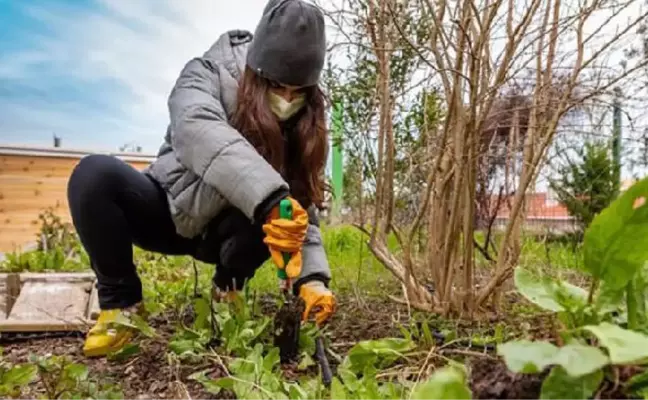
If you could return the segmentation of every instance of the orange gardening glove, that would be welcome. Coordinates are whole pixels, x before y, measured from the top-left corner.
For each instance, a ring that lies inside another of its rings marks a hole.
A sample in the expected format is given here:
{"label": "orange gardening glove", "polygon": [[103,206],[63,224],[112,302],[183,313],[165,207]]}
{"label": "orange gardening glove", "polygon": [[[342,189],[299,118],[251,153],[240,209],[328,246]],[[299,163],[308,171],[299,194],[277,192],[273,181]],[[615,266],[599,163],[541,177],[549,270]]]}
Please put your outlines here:
{"label": "orange gardening glove", "polygon": [[320,326],[331,318],[336,308],[336,303],[335,298],[330,290],[320,281],[310,281],[300,286],[299,295],[304,301],[306,305],[302,320],[307,320],[312,312],[314,313],[316,324]]}
{"label": "orange gardening glove", "polygon": [[[299,277],[302,267],[302,249],[308,226],[308,214],[297,201],[290,197],[287,198],[292,202],[293,216],[292,220],[284,219],[280,219],[279,210],[279,206],[276,206],[271,212],[263,229],[266,235],[263,242],[268,246],[273,262],[281,269],[285,268],[288,278],[293,279]],[[283,253],[289,253],[291,257],[287,267],[284,263]]]}

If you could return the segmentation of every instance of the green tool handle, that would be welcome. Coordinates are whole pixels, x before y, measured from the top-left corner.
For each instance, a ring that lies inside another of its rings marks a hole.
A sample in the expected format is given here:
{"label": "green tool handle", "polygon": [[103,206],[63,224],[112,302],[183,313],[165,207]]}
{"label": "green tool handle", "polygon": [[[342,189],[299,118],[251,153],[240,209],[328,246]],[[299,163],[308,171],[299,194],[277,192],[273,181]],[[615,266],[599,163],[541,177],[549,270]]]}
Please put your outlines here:
{"label": "green tool handle", "polygon": [[[292,219],[293,213],[292,204],[290,200],[286,198],[281,201],[279,205],[279,215],[281,219]],[[291,256],[288,252],[283,254],[284,260],[284,269],[277,269],[277,275],[280,279],[285,280],[288,278],[286,272],[286,268],[287,264],[290,260]]]}

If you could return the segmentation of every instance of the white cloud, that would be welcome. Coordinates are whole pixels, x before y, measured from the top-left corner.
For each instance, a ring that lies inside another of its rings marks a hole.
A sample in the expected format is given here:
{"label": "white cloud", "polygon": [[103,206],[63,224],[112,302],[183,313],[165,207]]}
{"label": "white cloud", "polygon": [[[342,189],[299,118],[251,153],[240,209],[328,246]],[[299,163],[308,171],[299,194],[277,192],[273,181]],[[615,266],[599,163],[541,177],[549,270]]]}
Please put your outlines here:
{"label": "white cloud", "polygon": [[[28,6],[27,12],[44,26],[49,33],[38,38],[38,47],[0,57],[0,77],[36,89],[55,82],[44,82],[48,76],[39,77],[38,72],[44,65],[64,79],[73,78],[81,87],[110,88],[110,95],[98,89],[83,95],[102,100],[101,104],[112,104],[105,110],[76,110],[58,105],[58,94],[50,92],[37,106],[34,102],[11,104],[11,122],[0,122],[1,136],[12,137],[19,131],[33,135],[34,129],[43,128],[42,138],[49,142],[54,128],[63,136],[64,144],[74,145],[91,144],[93,136],[99,147],[114,147],[124,141],[135,141],[144,146],[145,151],[155,151],[161,142],[168,122],[167,97],[181,69],[188,60],[205,52],[221,34],[230,29],[247,29],[253,31],[265,5],[266,0],[238,0],[230,3],[220,0],[99,0],[99,6],[89,9],[63,5],[47,6]],[[41,124],[24,124],[25,118],[39,120]],[[81,140],[80,129],[93,129],[85,133],[86,140]],[[73,132],[73,139],[66,141],[66,132]],[[10,115],[6,108],[3,115]]]}

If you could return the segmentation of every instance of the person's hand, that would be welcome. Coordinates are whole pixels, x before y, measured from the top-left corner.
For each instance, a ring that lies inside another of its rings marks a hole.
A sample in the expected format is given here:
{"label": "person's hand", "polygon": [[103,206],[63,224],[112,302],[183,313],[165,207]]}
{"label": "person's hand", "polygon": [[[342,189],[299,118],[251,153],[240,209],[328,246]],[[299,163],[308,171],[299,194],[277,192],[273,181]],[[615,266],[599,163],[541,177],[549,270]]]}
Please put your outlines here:
{"label": "person's hand", "polygon": [[[285,268],[288,279],[294,279],[300,276],[302,265],[302,248],[308,226],[308,214],[298,202],[292,198],[288,197],[292,204],[292,219],[280,219],[279,206],[274,207],[263,226],[263,230],[265,233],[264,243],[268,246],[273,262],[281,269]],[[288,265],[284,265],[283,253],[289,253],[291,257]]]}
{"label": "person's hand", "polygon": [[333,293],[320,281],[311,281],[303,284],[300,288],[299,295],[304,301],[306,305],[302,320],[307,320],[312,312],[315,317],[316,324],[320,326],[331,318],[336,308],[336,302]]}

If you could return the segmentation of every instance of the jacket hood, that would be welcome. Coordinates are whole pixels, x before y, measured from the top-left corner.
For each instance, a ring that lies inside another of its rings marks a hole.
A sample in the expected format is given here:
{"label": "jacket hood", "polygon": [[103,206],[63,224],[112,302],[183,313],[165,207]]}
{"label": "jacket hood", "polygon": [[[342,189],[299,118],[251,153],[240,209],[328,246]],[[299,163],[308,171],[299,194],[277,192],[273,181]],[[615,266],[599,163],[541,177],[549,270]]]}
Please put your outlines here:
{"label": "jacket hood", "polygon": [[248,45],[253,40],[253,35],[250,31],[244,30],[232,30],[223,33],[205,53],[203,57],[220,63],[227,68],[230,73],[239,80],[241,72],[245,67],[245,61]]}

